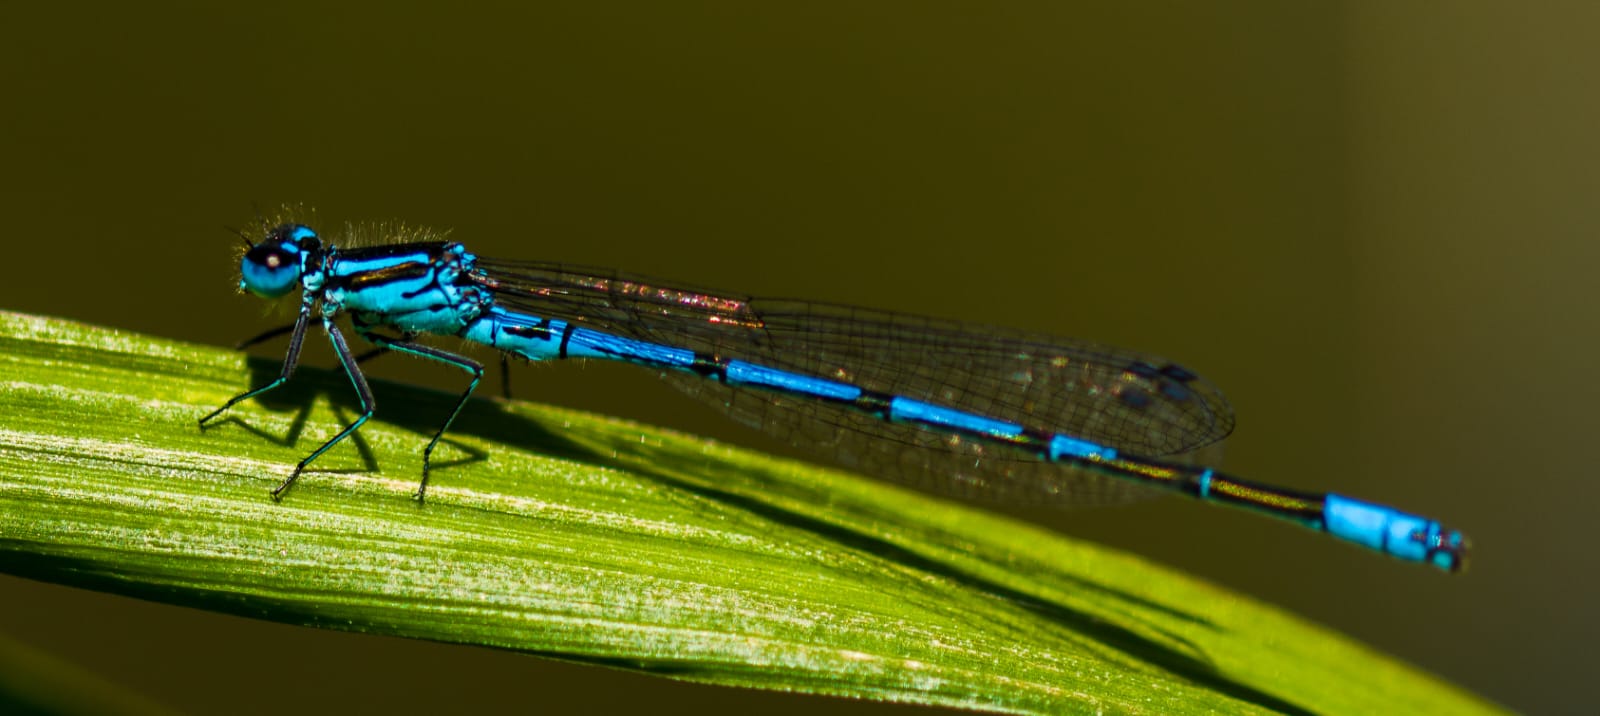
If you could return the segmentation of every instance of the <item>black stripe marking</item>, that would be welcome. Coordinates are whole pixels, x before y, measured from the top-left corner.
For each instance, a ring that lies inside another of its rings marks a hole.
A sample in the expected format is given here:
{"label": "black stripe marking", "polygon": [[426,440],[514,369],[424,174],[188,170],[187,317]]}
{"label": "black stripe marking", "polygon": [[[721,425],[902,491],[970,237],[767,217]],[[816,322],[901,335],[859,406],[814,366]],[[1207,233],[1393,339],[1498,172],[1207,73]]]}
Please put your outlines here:
{"label": "black stripe marking", "polygon": [[531,326],[522,326],[518,325],[506,326],[502,329],[508,334],[517,337],[547,341],[553,338],[550,328],[551,319],[543,318],[538,323]]}
{"label": "black stripe marking", "polygon": [[577,327],[575,324],[568,322],[563,329],[558,351],[558,358],[563,359],[567,358],[568,354],[568,346],[572,335]]}
{"label": "black stripe marking", "polygon": [[1048,460],[1051,443],[1055,435],[1040,429],[1024,427],[1021,434],[1009,440],[1013,443],[1026,449],[1030,449]]}
{"label": "black stripe marking", "polygon": [[[1321,495],[1243,481],[1213,470],[1206,498],[1212,501],[1246,507],[1261,512],[1294,519],[1308,525],[1319,525],[1326,532],[1326,525],[1323,521],[1324,499]],[[1197,469],[1191,466],[1171,466],[1186,476],[1186,483],[1193,482],[1197,491],[1188,494],[1198,494]],[[1187,493],[1188,484],[1182,485]]]}
{"label": "black stripe marking", "polygon": [[429,261],[435,260],[442,255],[449,242],[417,242],[413,243],[387,244],[374,246],[343,249],[337,252],[340,257],[344,259],[362,261],[416,253],[424,253],[429,257]]}
{"label": "black stripe marking", "polygon": [[[1182,480],[1174,484],[1177,491],[1183,494],[1202,499],[1211,499],[1219,476],[1214,470],[1209,478],[1202,480],[1205,471],[1185,470],[1181,472]],[[1226,477],[1221,478],[1226,481]]]}
{"label": "black stripe marking", "polygon": [[357,290],[379,286],[395,281],[421,278],[430,274],[433,268],[432,264],[424,262],[409,262],[384,268],[365,271],[344,277],[343,286],[353,290]]}
{"label": "black stripe marking", "polygon": [[863,389],[860,394],[852,403],[855,408],[864,412],[877,415],[888,421],[893,419],[891,414],[892,410],[891,402],[894,396],[890,394],[872,391]]}
{"label": "black stripe marking", "polygon": [[728,359],[720,358],[710,353],[696,352],[693,362],[689,367],[691,371],[703,377],[714,378],[725,383],[727,378],[727,369]]}

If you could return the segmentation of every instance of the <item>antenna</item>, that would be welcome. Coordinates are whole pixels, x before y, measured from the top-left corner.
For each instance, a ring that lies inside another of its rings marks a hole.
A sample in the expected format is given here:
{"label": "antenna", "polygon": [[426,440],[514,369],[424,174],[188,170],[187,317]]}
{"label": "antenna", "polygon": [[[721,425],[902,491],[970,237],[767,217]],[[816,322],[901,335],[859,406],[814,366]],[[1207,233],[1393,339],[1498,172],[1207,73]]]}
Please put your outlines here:
{"label": "antenna", "polygon": [[254,245],[243,231],[233,227],[228,226],[224,226],[223,229],[238,236],[244,244],[247,250],[254,248]]}

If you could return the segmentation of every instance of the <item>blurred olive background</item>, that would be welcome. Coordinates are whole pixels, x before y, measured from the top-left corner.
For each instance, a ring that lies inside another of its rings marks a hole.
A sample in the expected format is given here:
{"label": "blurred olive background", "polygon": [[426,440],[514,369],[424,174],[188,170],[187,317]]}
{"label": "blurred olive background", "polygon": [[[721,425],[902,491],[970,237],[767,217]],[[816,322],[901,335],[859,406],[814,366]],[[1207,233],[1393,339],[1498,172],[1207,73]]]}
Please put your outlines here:
{"label": "blurred olive background", "polygon": [[[390,3],[7,5],[0,32],[0,209],[7,220],[0,306],[223,346],[279,320],[235,289],[237,240],[222,227],[252,227],[254,206],[314,205],[324,226],[395,218],[448,229],[481,253],[602,264],[744,292],[843,301],[1085,337],[1169,355],[1222,385],[1241,416],[1226,467],[1249,478],[1376,499],[1438,517],[1470,533],[1477,548],[1472,572],[1455,578],[1384,559],[1283,524],[1173,500],[1093,511],[1028,511],[1026,518],[1188,571],[1318,621],[1520,711],[1575,711],[1592,685],[1599,623],[1593,538],[1597,299],[1600,104],[1593,85],[1600,6],[1315,4],[1267,2],[1161,4],[975,3],[522,3],[451,7]],[[705,687],[485,650],[292,628],[0,578],[0,630],[181,710],[252,713],[360,708],[405,713],[511,708],[556,713],[646,705],[653,713],[809,712],[816,698]],[[583,407],[769,448],[639,371],[537,365],[514,373],[519,396]],[[375,377],[457,387],[455,373],[388,357],[372,365]],[[845,714],[912,710],[832,701]],[[332,365],[319,339],[306,360]]]}

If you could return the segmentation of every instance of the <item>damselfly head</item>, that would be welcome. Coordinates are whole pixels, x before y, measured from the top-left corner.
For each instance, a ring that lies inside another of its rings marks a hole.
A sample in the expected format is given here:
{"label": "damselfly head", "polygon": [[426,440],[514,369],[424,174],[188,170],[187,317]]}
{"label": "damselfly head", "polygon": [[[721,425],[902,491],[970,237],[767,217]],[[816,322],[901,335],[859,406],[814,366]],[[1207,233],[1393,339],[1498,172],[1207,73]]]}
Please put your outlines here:
{"label": "damselfly head", "polygon": [[307,259],[321,250],[320,239],[312,228],[299,224],[282,224],[270,230],[264,239],[252,245],[241,260],[241,289],[264,298],[278,298],[293,290],[300,280],[307,264]]}

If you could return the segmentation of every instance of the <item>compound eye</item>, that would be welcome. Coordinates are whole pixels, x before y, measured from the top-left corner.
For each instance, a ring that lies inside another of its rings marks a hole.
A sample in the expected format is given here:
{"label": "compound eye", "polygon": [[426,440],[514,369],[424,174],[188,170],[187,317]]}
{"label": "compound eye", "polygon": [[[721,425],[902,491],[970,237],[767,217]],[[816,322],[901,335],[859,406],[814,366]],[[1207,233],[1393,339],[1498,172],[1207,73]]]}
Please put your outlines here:
{"label": "compound eye", "polygon": [[263,243],[252,248],[241,260],[241,288],[263,298],[278,298],[291,291],[299,281],[301,271],[299,259],[300,251],[292,245],[276,242]]}

